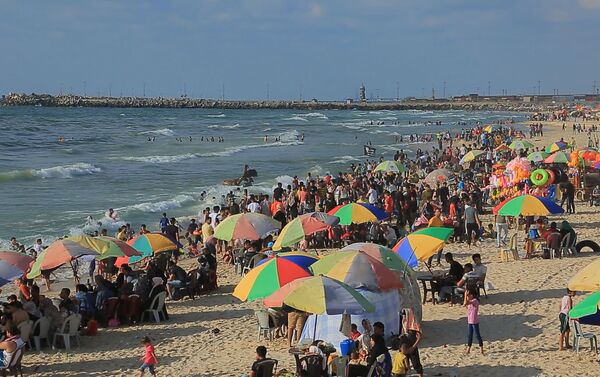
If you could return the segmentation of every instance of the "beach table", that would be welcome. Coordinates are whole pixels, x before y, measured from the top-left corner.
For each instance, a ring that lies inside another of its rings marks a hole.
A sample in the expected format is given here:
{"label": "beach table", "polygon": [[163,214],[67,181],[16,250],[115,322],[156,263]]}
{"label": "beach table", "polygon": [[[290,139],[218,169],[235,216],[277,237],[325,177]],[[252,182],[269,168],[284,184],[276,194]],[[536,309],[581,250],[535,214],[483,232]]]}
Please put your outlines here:
{"label": "beach table", "polygon": [[422,283],[423,289],[423,299],[422,303],[425,304],[427,299],[427,295],[430,291],[432,298],[432,302],[435,306],[435,295],[436,291],[434,287],[434,283],[438,283],[443,280],[443,276],[429,272],[416,272],[416,279]]}
{"label": "beach table", "polygon": [[[302,368],[302,359],[306,354],[306,350],[303,350],[297,347],[291,347],[288,352],[294,356],[296,365],[296,373],[300,375]],[[334,349],[327,349],[325,350],[321,349],[321,350],[324,354],[324,360],[328,362],[330,355],[337,351]]]}

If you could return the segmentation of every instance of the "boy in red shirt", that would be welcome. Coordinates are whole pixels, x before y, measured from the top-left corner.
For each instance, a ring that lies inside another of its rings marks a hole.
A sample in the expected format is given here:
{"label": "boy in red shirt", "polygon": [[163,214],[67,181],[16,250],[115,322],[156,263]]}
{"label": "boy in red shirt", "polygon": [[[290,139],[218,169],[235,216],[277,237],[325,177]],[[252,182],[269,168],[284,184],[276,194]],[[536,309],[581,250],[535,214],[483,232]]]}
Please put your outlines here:
{"label": "boy in red shirt", "polygon": [[143,363],[139,369],[141,373],[140,372],[140,377],[144,375],[147,368],[151,375],[155,376],[156,374],[155,370],[155,366],[158,362],[154,352],[154,348],[149,337],[143,337],[141,342],[145,348],[145,352],[144,356],[140,359]]}

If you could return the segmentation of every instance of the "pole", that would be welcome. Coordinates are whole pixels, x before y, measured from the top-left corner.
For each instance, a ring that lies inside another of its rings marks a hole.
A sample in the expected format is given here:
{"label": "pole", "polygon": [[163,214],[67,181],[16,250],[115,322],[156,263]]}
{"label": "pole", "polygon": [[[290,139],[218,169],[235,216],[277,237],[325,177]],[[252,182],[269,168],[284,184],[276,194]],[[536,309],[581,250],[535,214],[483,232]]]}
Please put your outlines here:
{"label": "pole", "polygon": [[444,81],[443,84],[443,98],[446,99],[446,81]]}
{"label": "pole", "polygon": [[396,99],[397,101],[401,100],[399,98],[399,83],[400,82],[396,81]]}

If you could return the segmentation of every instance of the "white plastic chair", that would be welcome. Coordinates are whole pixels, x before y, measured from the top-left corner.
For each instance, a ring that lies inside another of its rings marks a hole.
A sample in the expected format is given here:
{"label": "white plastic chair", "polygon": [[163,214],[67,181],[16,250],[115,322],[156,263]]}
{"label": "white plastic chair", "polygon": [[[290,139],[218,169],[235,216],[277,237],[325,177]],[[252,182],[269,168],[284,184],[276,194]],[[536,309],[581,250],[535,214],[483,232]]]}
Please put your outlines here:
{"label": "white plastic chair", "polygon": [[82,316],[79,314],[72,314],[65,319],[61,328],[54,333],[52,348],[55,349],[56,345],[56,342],[59,337],[62,337],[64,345],[66,350],[70,350],[70,339],[74,337],[77,342],[78,346],[80,346],[80,340],[79,327],[81,322]]}
{"label": "white plastic chair", "polygon": [[258,335],[257,339],[260,340],[261,334],[266,337],[268,337],[272,342],[273,338],[273,335],[276,329],[275,327],[271,327],[269,321],[269,315],[267,311],[261,310],[256,310],[255,314],[258,320]]}
{"label": "white plastic chair", "polygon": [[18,324],[17,327],[18,328],[20,332],[20,336],[23,341],[23,342],[27,343],[29,340],[31,332],[32,334],[33,325],[33,321],[29,320],[27,320]]}
{"label": "white plastic chair", "polygon": [[575,238],[572,242],[571,239],[571,235],[569,232],[562,240],[560,246],[560,254],[563,256],[568,256],[569,254],[574,257],[576,253],[575,249],[576,239],[576,235]]}
{"label": "white plastic chair", "polygon": [[333,372],[334,366],[336,371],[335,376],[342,377],[346,377],[347,373],[347,369],[349,358],[348,356],[341,356],[333,359],[329,365],[329,375],[332,376],[334,375]]}
{"label": "white plastic chair", "polygon": [[41,340],[45,340],[48,344],[48,335],[50,327],[50,320],[46,317],[43,316],[35,322],[32,329],[32,334],[36,334],[36,328],[38,335],[33,335],[29,340],[29,345],[32,349],[32,338],[36,349],[39,352],[41,349]]}
{"label": "white plastic chair", "polygon": [[581,339],[590,339],[590,344],[591,350],[595,350],[597,352],[598,347],[597,346],[597,339],[595,334],[591,333],[585,333],[582,331],[581,324],[577,321],[571,321],[572,326],[575,331],[574,332],[573,346],[574,350],[578,353]]}
{"label": "white plastic chair", "polygon": [[156,323],[160,323],[161,320],[167,320],[164,318],[163,309],[165,304],[166,292],[160,292],[155,296],[150,305],[149,309],[146,309],[142,315],[142,322],[147,314],[148,316],[152,315]]}

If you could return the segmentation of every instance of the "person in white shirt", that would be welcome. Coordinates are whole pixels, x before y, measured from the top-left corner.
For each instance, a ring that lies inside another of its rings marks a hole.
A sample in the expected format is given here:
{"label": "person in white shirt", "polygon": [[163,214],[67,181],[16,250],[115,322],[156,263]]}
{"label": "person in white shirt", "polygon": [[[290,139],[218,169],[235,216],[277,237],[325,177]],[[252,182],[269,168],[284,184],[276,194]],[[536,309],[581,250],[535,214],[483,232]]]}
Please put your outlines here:
{"label": "person in white shirt", "polygon": [[377,203],[378,194],[376,189],[375,189],[373,185],[371,185],[371,186],[368,192],[367,191],[368,200],[369,204],[373,204],[373,205]]}
{"label": "person in white shirt", "polygon": [[246,209],[250,212],[255,213],[259,213],[261,208],[260,205],[255,199],[253,195],[252,194],[247,205]]}
{"label": "person in white shirt", "polygon": [[214,206],[213,209],[213,213],[212,211],[209,215],[210,220],[211,218],[211,225],[214,230],[218,224],[221,220],[219,213],[220,211],[220,207],[218,206]]}
{"label": "person in white shirt", "polygon": [[262,202],[260,204],[261,210],[260,210],[263,215],[270,217],[272,216],[271,210],[270,208],[271,204],[269,200],[269,195],[264,195]]}
{"label": "person in white shirt", "polygon": [[472,255],[472,259],[474,263],[473,268],[473,270],[478,277],[481,282],[484,282],[487,274],[487,267],[481,263],[481,255],[478,253]]}

